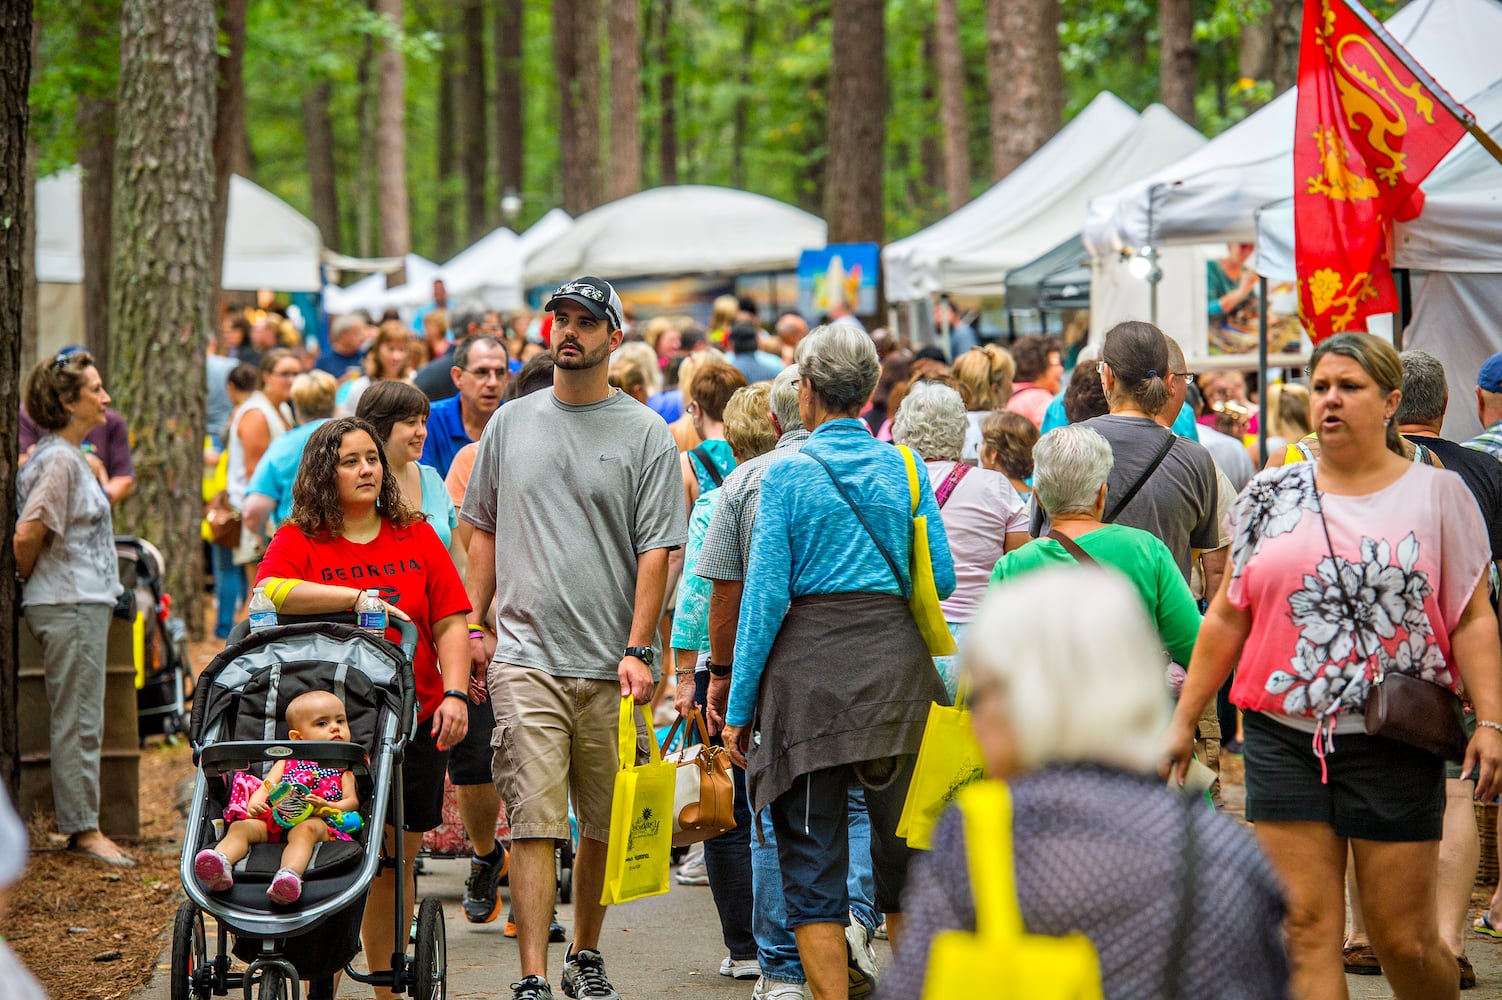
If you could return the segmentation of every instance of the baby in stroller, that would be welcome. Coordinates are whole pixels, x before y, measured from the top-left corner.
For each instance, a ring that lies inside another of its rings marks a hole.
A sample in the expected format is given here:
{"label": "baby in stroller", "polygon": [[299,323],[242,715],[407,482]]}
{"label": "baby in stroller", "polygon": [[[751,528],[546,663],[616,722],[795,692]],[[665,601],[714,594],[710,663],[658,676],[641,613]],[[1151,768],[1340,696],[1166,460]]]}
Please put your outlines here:
{"label": "baby in stroller", "polygon": [[[348,825],[359,820],[355,776],[347,769],[321,767],[314,761],[291,759],[275,763],[264,781],[247,772],[236,774],[224,818],[231,823],[225,836],[214,847],[201,850],[194,859],[194,873],[209,892],[223,892],[233,887],[232,866],[248,854],[252,845],[286,839],[279,867],[266,894],[274,903],[289,904],[301,897],[303,876],[317,844],[334,839],[349,840]],[[293,699],[284,711],[289,740],[346,741],[349,727],[344,704],[330,691],[310,690]]]}

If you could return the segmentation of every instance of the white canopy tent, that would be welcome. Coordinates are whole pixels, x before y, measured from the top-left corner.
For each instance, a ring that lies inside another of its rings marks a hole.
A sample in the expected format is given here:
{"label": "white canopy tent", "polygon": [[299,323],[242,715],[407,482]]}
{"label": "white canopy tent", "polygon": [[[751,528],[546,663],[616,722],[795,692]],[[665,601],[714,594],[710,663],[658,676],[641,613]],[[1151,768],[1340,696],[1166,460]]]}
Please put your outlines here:
{"label": "white canopy tent", "polygon": [[1087,200],[1181,158],[1205,144],[1204,138],[1163,106],[1154,104],[1140,115],[1110,92],[1102,92],[1050,141],[985,193],[934,225],[883,248],[882,261],[888,299],[907,302],[941,292],[998,296],[1004,293],[1006,273],[1033,260],[1078,232]]}
{"label": "white canopy tent", "polygon": [[614,201],[579,216],[569,230],[528,258],[524,270],[525,287],[560,282],[581,274],[595,274],[611,280],[651,276],[738,274],[795,270],[801,251],[825,246],[827,229],[822,220],[793,206],[757,194],[720,187],[687,185],[652,189]]}

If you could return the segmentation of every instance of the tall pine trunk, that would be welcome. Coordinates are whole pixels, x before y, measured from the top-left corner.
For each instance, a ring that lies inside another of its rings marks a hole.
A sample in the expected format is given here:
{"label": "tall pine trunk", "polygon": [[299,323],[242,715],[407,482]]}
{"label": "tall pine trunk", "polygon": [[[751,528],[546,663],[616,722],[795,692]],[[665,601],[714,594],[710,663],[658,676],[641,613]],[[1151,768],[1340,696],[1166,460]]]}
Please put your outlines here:
{"label": "tall pine trunk", "polygon": [[553,4],[553,45],[560,100],[559,140],[560,144],[563,208],[571,214],[578,215],[600,204],[600,68],[598,0],[556,0]]}
{"label": "tall pine trunk", "polygon": [[152,541],[166,554],[166,586],[196,637],[201,634],[203,621],[200,539],[202,458],[206,396],[204,358],[210,328],[210,302],[216,283],[210,267],[215,174],[211,148],[215,124],[215,8],[213,0],[124,0],[114,224],[115,245],[111,303],[112,339],[118,363],[112,388],[134,439],[135,493],[122,507],[122,518],[129,531]]}
{"label": "tall pine trunk", "polygon": [[[20,271],[21,293],[21,311],[19,331],[20,357],[23,368],[36,362],[38,328],[39,288],[35,264],[37,233],[35,213],[28,210],[23,228],[23,252]],[[29,205],[34,197],[37,179],[37,163],[39,155],[39,146],[32,131],[28,127],[25,137],[23,184],[24,197]],[[37,71],[40,42],[40,24],[31,18],[29,56],[32,75]],[[0,367],[0,382],[8,369]],[[0,476],[0,489],[9,488]],[[4,351],[0,348],[0,365],[3,365]],[[3,710],[0,710],[0,723],[4,722]],[[9,647],[0,646],[0,655]],[[0,329],[4,329],[4,323],[0,321]],[[0,643],[5,637],[0,632]],[[0,514],[5,510],[0,505]]]}
{"label": "tall pine trunk", "polygon": [[[25,183],[29,120],[28,99],[34,38],[31,0],[0,0],[0,219],[7,222],[0,225],[0,523],[9,535],[16,518],[16,471],[21,369],[22,260],[27,232],[32,229],[30,218],[33,189]],[[13,546],[0,545],[0,663],[0,776],[14,800],[19,780],[17,701],[19,590]]]}
{"label": "tall pine trunk", "polygon": [[993,181],[1000,180],[1051,138],[1061,126],[1063,107],[1063,86],[1058,37],[1060,10],[1058,0],[987,0],[987,58],[989,83]]}
{"label": "tall pine trunk", "polygon": [[1272,28],[1271,78],[1275,97],[1296,86],[1303,12],[1303,3],[1299,0],[1272,0],[1270,12],[1267,16]]}
{"label": "tall pine trunk", "polygon": [[657,44],[657,62],[659,71],[657,100],[659,109],[658,152],[660,183],[665,186],[678,185],[677,78],[676,69],[677,47],[673,44],[674,24],[674,0],[663,0],[657,7],[661,28]]}
{"label": "tall pine trunk", "polygon": [[[404,58],[399,44],[382,39],[376,61],[376,94],[375,164],[379,226],[379,254],[386,257],[402,257],[411,250],[409,202],[405,164],[405,91]],[[398,35],[402,32],[404,21],[404,0],[376,0],[376,12],[390,21],[391,29]],[[398,272],[387,279],[394,285],[404,282],[404,273]]]}
{"label": "tall pine trunk", "polygon": [[624,197],[640,190],[641,180],[639,107],[640,61],[640,0],[609,0],[608,30],[610,59],[610,126],[607,150],[608,197],[612,199]]}
{"label": "tall pine trunk", "polygon": [[829,242],[882,242],[884,237],[883,173],[887,99],[884,8],[883,0],[834,0],[832,7],[832,36],[828,117],[828,152],[824,194],[824,210]]}
{"label": "tall pine trunk", "polygon": [[76,119],[79,138],[78,158],[81,171],[81,251],[83,270],[84,342],[95,358],[104,379],[112,375],[109,335],[110,278],[112,237],[111,230],[116,140],[116,90],[111,84],[118,68],[120,10],[118,0],[102,0],[98,3],[83,5],[77,25],[79,57],[93,70],[93,77],[86,80],[79,94]]}
{"label": "tall pine trunk", "polygon": [[965,70],[960,41],[957,0],[936,0],[936,41],[945,168],[944,178],[949,210],[954,212],[970,200],[971,177],[969,153],[970,139],[965,100]]}
{"label": "tall pine trunk", "polygon": [[[356,66],[356,89],[354,113],[356,130],[354,218],[357,254],[362,257],[372,257],[375,251],[374,188],[373,158],[370,154],[372,133],[372,70],[375,60],[374,43],[370,33],[362,33],[360,54]],[[366,0],[371,10],[374,10],[375,0]]]}
{"label": "tall pine trunk", "polygon": [[433,228],[436,255],[439,260],[446,260],[458,249],[455,222],[459,181],[455,151],[458,147],[456,139],[456,107],[459,87],[456,73],[451,60],[445,59],[440,65],[437,116],[436,170],[435,217]]}
{"label": "tall pine trunk", "polygon": [[1194,36],[1194,0],[1159,0],[1160,66],[1160,96],[1163,104],[1191,126],[1196,123],[1195,95],[1198,69],[1198,52]]}
{"label": "tall pine trunk", "polygon": [[508,190],[520,193],[525,189],[524,167],[523,40],[523,0],[497,0],[493,42],[495,54],[498,190],[503,194]]}
{"label": "tall pine trunk", "polygon": [[313,221],[318,226],[325,246],[336,251],[342,248],[333,127],[330,109],[332,86],[328,79],[320,79],[308,86],[303,95],[303,114],[305,149],[310,188]]}
{"label": "tall pine trunk", "polygon": [[481,0],[465,0],[461,21],[462,42],[464,58],[457,99],[460,134],[459,151],[463,173],[464,211],[462,230],[468,246],[489,232],[489,214],[487,208],[487,146],[486,77],[484,35],[484,10]]}
{"label": "tall pine trunk", "polygon": [[740,55],[736,71],[736,89],[733,114],[731,147],[732,161],[732,187],[741,188],[746,187],[745,164],[745,151],[748,139],[750,109],[752,100],[751,77],[758,22],[756,0],[746,0]]}
{"label": "tall pine trunk", "polygon": [[221,0],[219,31],[224,40],[224,47],[217,60],[216,119],[213,146],[215,173],[213,232],[211,247],[211,269],[216,291],[215,315],[219,315],[224,249],[228,217],[230,181],[233,175],[248,173],[248,140],[245,117],[244,62],[248,0]]}

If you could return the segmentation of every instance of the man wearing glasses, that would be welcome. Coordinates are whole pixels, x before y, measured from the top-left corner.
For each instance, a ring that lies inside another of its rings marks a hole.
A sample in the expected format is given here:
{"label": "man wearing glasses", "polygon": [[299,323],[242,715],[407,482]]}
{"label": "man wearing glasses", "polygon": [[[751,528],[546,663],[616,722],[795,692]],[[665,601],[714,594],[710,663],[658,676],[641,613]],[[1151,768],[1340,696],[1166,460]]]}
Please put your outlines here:
{"label": "man wearing glasses", "polygon": [[445,477],[455,456],[465,445],[478,440],[488,421],[500,405],[510,379],[507,350],[503,342],[494,334],[482,333],[466,337],[455,347],[453,364],[450,373],[458,394],[433,403],[428,417],[426,441],[420,461],[436,469]]}

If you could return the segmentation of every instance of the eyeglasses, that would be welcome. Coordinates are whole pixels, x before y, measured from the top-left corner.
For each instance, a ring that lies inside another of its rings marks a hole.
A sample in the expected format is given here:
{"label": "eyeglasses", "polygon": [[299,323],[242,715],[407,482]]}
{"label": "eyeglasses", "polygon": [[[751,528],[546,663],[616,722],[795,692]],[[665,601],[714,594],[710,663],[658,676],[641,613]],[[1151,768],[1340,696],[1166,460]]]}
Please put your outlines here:
{"label": "eyeglasses", "polygon": [[273,371],[268,374],[273,377],[289,379],[293,379],[303,372],[298,371]]}
{"label": "eyeglasses", "polygon": [[1192,384],[1196,381],[1196,376],[1194,373],[1186,372],[1174,372],[1173,374],[1183,380],[1187,384]]}
{"label": "eyeglasses", "polygon": [[1100,360],[1097,364],[1097,373],[1103,375],[1108,363],[1104,360]]}
{"label": "eyeglasses", "polygon": [[475,377],[481,381],[486,381],[492,378],[499,380],[503,379],[509,372],[509,368],[478,368],[476,369],[461,369],[462,371]]}

